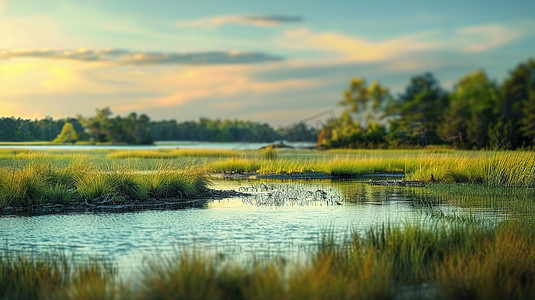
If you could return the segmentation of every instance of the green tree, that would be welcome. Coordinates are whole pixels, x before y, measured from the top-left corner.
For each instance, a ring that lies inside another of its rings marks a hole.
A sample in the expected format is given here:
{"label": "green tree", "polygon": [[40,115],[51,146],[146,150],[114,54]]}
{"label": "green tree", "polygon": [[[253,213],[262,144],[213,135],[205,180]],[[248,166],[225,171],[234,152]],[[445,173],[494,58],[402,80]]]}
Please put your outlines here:
{"label": "green tree", "polygon": [[344,91],[344,98],[337,103],[346,108],[346,112],[355,116],[357,120],[366,127],[368,123],[376,119],[382,119],[389,106],[393,104],[393,100],[388,90],[376,81],[367,86],[364,78],[355,78],[350,81],[350,85],[348,89]]}
{"label": "green tree", "polygon": [[88,130],[91,138],[95,142],[105,142],[109,141],[110,137],[108,135],[108,130],[110,126],[109,122],[109,118],[112,114],[111,110],[108,107],[103,109],[96,109],[96,116],[88,118],[83,121],[84,125]]}
{"label": "green tree", "polygon": [[489,79],[483,71],[479,70],[465,76],[458,82],[450,96],[450,105],[446,110],[439,124],[438,131],[439,136],[444,140],[458,147],[467,148],[475,148],[480,149],[486,147],[489,143],[489,131],[496,120],[495,108],[499,103],[499,93],[497,85]]}
{"label": "green tree", "polygon": [[343,92],[344,98],[337,103],[346,108],[338,120],[332,120],[319,132],[318,136],[317,145],[323,148],[375,148],[385,146],[385,141],[386,127],[378,122],[384,118],[389,107],[393,105],[393,100],[388,90],[379,83],[375,81],[367,86],[365,80],[361,78],[351,79],[348,89]]}
{"label": "green tree", "polygon": [[505,81],[502,87],[503,96],[500,107],[500,115],[503,124],[507,124],[510,120],[511,124],[510,136],[506,137],[510,140],[512,148],[527,146],[533,146],[535,142],[535,58],[519,65],[516,69],[511,72],[509,76]]}
{"label": "green tree", "polygon": [[448,99],[447,94],[440,86],[438,82],[431,73],[427,73],[412,78],[410,83],[407,87],[404,94],[400,95],[396,105],[395,115],[397,115],[397,119],[392,121],[392,127],[401,132],[396,134],[410,139],[408,142],[413,145],[419,144],[423,146],[430,144],[437,144],[442,142],[438,135],[437,131],[439,120],[448,104]]}
{"label": "green tree", "polygon": [[78,136],[71,122],[66,122],[63,127],[61,131],[54,141],[52,142],[57,143],[74,143],[78,140]]}

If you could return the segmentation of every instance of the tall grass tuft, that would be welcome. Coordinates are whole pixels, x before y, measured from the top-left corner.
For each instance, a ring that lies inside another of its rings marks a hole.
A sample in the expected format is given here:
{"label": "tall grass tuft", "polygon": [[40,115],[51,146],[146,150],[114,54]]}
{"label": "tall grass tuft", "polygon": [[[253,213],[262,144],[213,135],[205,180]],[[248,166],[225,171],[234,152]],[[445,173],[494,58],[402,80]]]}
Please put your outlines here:
{"label": "tall grass tuft", "polygon": [[189,198],[198,197],[207,191],[209,183],[203,173],[189,168],[179,170],[169,167],[161,167],[157,170],[151,171],[140,171],[135,168],[131,169],[108,165],[104,170],[78,161],[74,161],[66,167],[59,167],[48,164],[33,163],[21,168],[0,168],[0,208],[8,206],[19,207],[30,207],[43,204],[65,204],[75,200],[89,200],[100,203],[114,201],[139,201],[163,198]]}
{"label": "tall grass tuft", "polygon": [[266,160],[276,160],[278,155],[277,151],[278,150],[272,147],[268,147],[262,150],[263,155]]}
{"label": "tall grass tuft", "polygon": [[84,262],[74,262],[62,254],[56,255],[45,255],[41,257],[17,255],[4,251],[0,257],[0,298],[5,299],[115,299],[122,296],[120,285],[116,281],[116,271],[108,261],[94,259]]}
{"label": "tall grass tuft", "polygon": [[528,229],[517,226],[504,226],[495,231],[490,235],[478,240],[478,248],[473,251],[450,251],[444,257],[443,261],[434,267],[431,278],[446,299],[532,299],[535,295],[535,264],[534,235],[533,228]]}

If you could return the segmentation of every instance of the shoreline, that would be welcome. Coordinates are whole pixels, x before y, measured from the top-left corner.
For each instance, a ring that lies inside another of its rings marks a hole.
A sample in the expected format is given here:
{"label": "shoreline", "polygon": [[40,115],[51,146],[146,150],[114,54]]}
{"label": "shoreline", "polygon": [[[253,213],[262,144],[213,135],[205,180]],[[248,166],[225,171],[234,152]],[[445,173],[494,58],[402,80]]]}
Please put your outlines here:
{"label": "shoreline", "polygon": [[8,206],[0,209],[0,216],[21,215],[34,216],[56,214],[104,212],[119,213],[136,211],[157,210],[179,209],[201,207],[210,201],[249,195],[245,193],[233,190],[225,190],[209,189],[200,196],[192,199],[172,198],[165,198],[144,200],[108,201],[104,203],[92,203],[85,200],[77,200],[64,204],[40,204],[24,207],[14,207]]}
{"label": "shoreline", "polygon": [[392,177],[397,178],[402,178],[406,175],[402,173],[377,173],[355,174],[336,174],[334,175],[322,172],[312,173],[303,173],[281,174],[262,174],[255,172],[251,172],[247,173],[214,173],[208,174],[208,178],[219,179],[250,180],[263,179],[293,180],[298,180],[303,179],[307,180],[322,179],[356,179],[360,178],[364,179],[371,178],[388,178]]}
{"label": "shoreline", "polygon": [[[152,198],[144,200],[121,200],[115,201],[113,194],[106,195],[103,200],[99,201],[83,199],[77,199],[65,204],[52,203],[36,204],[29,206],[19,207],[7,206],[0,209],[0,216],[17,215],[22,215],[33,216],[55,214],[107,212],[116,213],[130,212],[135,211],[180,209],[202,207],[210,201],[236,197],[248,196],[249,193],[233,190],[207,189],[198,196],[194,198],[171,197],[169,198]],[[370,180],[362,182],[372,185],[424,187],[426,182],[420,181],[409,181],[401,179],[386,179],[389,178],[403,178],[405,174],[397,173],[380,173],[345,176],[332,175],[325,173],[305,173],[281,174],[237,173],[213,173],[206,176],[211,179],[228,180],[257,180],[261,179],[272,180],[303,180],[350,179],[365,178]],[[371,178],[383,178],[378,181]]]}

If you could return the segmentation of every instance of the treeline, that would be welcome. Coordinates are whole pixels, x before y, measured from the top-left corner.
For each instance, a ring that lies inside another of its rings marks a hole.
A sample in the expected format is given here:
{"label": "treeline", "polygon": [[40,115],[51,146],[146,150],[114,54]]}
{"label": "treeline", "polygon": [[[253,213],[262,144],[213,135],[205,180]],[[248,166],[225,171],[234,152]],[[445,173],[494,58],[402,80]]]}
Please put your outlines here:
{"label": "treeline", "polygon": [[450,92],[444,90],[432,74],[428,73],[413,77],[403,93],[396,96],[391,95],[387,89],[377,82],[367,85],[364,79],[355,79],[350,82],[350,86],[344,93],[344,99],[338,103],[346,108],[340,118],[330,121],[319,133],[317,145],[326,148],[389,148],[422,147],[430,145],[440,145],[451,146],[462,149],[480,149],[484,148],[503,149],[534,148],[535,144],[535,60],[530,60],[517,66],[501,84],[494,82],[481,70],[476,71],[461,78]]}
{"label": "treeline", "polygon": [[84,127],[77,118],[70,118],[55,120],[49,117],[39,120],[34,120],[11,117],[2,117],[0,120],[0,141],[5,142],[15,142],[38,141],[51,141],[55,139],[61,131],[64,126],[67,122],[71,123],[77,132],[84,132]]}
{"label": "treeline", "polygon": [[89,117],[78,116],[74,118],[55,120],[49,117],[41,120],[29,120],[17,118],[0,118],[0,141],[14,142],[35,141],[51,141],[69,143],[84,141],[98,143],[131,144],[151,144],[155,141],[168,141],[172,140],[189,141],[234,142],[272,142],[278,140],[295,141],[316,141],[318,131],[301,123],[275,129],[267,124],[263,124],[255,122],[234,120],[211,120],[203,117],[198,121],[177,122],[176,120],[151,121],[149,117],[143,114],[132,113],[125,117],[114,116],[109,108],[96,109],[96,115]]}
{"label": "treeline", "polygon": [[153,122],[151,126],[151,136],[156,140],[190,140],[220,142],[272,142],[278,140],[284,140],[293,142],[304,141],[315,142],[317,138],[318,130],[309,127],[303,123],[298,123],[288,126],[275,129],[267,124],[248,121],[234,120],[214,120],[202,118],[198,121],[190,121],[178,123],[174,120]]}

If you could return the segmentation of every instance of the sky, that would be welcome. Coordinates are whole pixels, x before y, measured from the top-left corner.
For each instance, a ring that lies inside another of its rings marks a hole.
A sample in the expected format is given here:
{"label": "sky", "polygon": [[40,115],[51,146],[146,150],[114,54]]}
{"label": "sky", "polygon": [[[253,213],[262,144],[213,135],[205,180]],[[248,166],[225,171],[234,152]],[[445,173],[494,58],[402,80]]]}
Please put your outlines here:
{"label": "sky", "polygon": [[286,0],[254,1],[246,0],[224,1],[97,0],[89,1],[59,0],[0,0],[0,117],[42,118],[46,116],[57,118],[80,115],[92,116],[97,108],[110,107],[114,114],[125,115],[131,112],[144,113],[153,119],[197,120],[201,117],[259,121],[281,126],[326,115],[331,117],[338,112],[335,108],[352,78],[361,77],[370,82],[379,81],[395,95],[403,91],[413,76],[431,71],[445,89],[452,89],[462,76],[481,68],[496,82],[501,82],[515,66],[535,56],[535,1],[456,1],[358,1]]}

